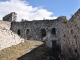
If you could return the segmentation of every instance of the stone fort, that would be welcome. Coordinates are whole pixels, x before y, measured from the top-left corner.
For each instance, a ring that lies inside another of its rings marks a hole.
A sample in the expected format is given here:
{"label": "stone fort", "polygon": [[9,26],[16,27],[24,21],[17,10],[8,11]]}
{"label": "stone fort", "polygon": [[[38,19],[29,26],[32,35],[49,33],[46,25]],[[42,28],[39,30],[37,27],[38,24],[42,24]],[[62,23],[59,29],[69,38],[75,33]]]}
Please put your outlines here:
{"label": "stone fort", "polygon": [[18,35],[26,40],[36,40],[45,42],[48,47],[53,48],[57,45],[58,46],[60,47],[61,53],[61,54],[66,55],[64,56],[71,55],[68,57],[73,57],[77,58],[75,57],[80,57],[80,9],[78,9],[78,11],[70,18],[68,22],[64,22],[66,21],[66,16],[61,16],[56,19],[50,20],[46,19],[48,20],[44,19],[46,20],[40,20],[26,21],[16,22],[17,18],[17,13],[13,12],[12,12],[9,14],[3,17],[3,19],[2,19],[3,21],[0,21],[0,26],[4,27],[6,29],[11,30],[15,33],[18,34]]}

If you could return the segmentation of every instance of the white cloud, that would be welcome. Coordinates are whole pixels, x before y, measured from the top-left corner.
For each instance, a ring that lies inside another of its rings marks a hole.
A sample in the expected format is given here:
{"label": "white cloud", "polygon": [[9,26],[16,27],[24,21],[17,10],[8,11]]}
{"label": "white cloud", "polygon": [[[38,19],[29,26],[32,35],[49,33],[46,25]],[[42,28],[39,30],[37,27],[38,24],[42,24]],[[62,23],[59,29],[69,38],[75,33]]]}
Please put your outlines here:
{"label": "white cloud", "polygon": [[44,18],[44,17],[48,19],[48,18],[51,19],[57,18],[53,16],[53,17],[50,16],[54,13],[47,11],[47,10],[42,8],[41,6],[39,7],[34,7],[29,5],[29,3],[28,3],[24,0],[8,0],[4,2],[0,2],[0,18],[1,20],[3,16],[11,12],[16,12],[18,17],[17,18],[18,21],[22,20],[20,19],[25,19],[30,20],[39,19],[39,20]]}

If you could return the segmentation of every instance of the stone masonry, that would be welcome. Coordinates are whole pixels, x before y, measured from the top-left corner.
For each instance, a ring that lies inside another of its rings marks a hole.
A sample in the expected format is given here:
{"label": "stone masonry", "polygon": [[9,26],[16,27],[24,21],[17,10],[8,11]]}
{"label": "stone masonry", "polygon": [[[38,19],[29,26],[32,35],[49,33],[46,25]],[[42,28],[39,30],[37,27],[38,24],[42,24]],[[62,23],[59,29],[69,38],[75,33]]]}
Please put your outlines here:
{"label": "stone masonry", "polygon": [[0,27],[3,27],[5,29],[10,30],[11,24],[11,22],[5,21],[0,20]]}
{"label": "stone masonry", "polygon": [[16,15],[18,15],[14,12],[11,12],[11,13],[3,17],[3,21],[10,21],[8,22],[16,21],[17,17]]}
{"label": "stone masonry", "polygon": [[24,42],[24,39],[23,39],[19,36],[10,30],[5,29],[1,27],[0,28],[0,50],[4,49],[5,48],[9,47],[13,45],[16,45],[22,42]]}
{"label": "stone masonry", "polygon": [[70,19],[66,25],[65,26],[63,30],[62,28],[61,41],[61,46],[62,54],[69,57],[69,58],[73,58],[73,59],[77,60],[79,59],[76,59],[80,57],[80,8]]}
{"label": "stone masonry", "polygon": [[70,19],[67,23],[65,23],[63,22],[67,19],[66,18],[65,16],[61,16],[56,19],[52,20],[37,20],[29,21],[15,22],[16,20],[16,13],[11,13],[7,15],[4,17],[3,18],[4,22],[5,21],[11,22],[11,26],[10,29],[21,37],[28,40],[36,40],[45,42],[48,47],[53,48],[57,45],[59,46],[61,50],[61,54],[69,58],[68,60],[71,58],[73,58],[72,60],[74,59],[75,60],[80,57],[80,51],[79,53],[80,49],[80,40],[79,42],[80,36],[80,8]]}
{"label": "stone masonry", "polygon": [[64,20],[67,18],[65,16],[61,16],[61,17],[56,18],[58,19],[52,20],[42,20],[36,21],[38,20],[32,21],[18,22],[12,22],[11,25],[11,30],[19,35],[23,38],[29,40],[33,40],[46,41],[46,43],[48,47],[52,47],[52,41],[56,41],[57,44],[60,45],[60,35],[61,29],[60,31],[61,27],[63,27],[65,25]]}

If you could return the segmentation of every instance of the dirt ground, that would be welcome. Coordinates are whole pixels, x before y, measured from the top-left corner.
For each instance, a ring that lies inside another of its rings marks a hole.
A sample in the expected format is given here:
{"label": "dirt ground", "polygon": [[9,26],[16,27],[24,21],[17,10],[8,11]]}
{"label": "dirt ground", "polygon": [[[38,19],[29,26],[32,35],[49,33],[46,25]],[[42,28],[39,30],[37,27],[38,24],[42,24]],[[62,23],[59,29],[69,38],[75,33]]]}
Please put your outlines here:
{"label": "dirt ground", "polygon": [[[33,40],[29,40],[31,41],[26,41],[21,43],[17,45],[14,45],[8,48],[6,48],[0,51],[0,60],[18,60],[18,58],[30,52],[34,49],[38,47],[43,44],[42,42]],[[33,53],[33,55],[34,55],[34,54]]]}

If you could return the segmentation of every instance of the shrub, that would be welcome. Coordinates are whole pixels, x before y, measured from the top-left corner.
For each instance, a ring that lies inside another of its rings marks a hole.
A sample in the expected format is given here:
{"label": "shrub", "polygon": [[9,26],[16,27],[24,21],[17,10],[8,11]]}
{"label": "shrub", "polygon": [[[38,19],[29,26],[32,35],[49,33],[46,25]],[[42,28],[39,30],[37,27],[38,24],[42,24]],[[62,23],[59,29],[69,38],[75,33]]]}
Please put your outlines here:
{"label": "shrub", "polygon": [[65,18],[64,23],[67,23],[69,21],[66,19]]}

